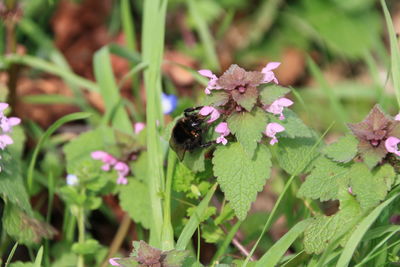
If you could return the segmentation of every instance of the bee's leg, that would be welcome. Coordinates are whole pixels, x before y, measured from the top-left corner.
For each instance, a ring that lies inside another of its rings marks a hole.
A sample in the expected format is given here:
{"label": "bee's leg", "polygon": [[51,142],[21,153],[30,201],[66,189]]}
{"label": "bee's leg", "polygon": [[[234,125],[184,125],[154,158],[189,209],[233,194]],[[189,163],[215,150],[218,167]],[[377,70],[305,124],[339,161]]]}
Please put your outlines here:
{"label": "bee's leg", "polygon": [[201,146],[199,147],[205,148],[210,146],[217,143],[216,142],[214,139],[214,141],[210,141],[199,145]]}
{"label": "bee's leg", "polygon": [[200,109],[204,107],[202,106],[197,106],[199,107],[194,107],[188,108],[184,110],[184,114],[186,117],[190,116],[189,112],[190,113],[194,111],[200,110]]}

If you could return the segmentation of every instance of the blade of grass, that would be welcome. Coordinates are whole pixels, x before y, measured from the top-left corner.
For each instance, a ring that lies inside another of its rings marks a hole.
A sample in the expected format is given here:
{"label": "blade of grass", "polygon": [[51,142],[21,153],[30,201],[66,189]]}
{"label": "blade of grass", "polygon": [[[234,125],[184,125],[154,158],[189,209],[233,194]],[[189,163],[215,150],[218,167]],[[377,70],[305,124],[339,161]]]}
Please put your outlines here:
{"label": "blade of grass", "polygon": [[82,112],[77,112],[79,113],[75,113],[69,114],[59,119],[49,127],[39,140],[38,144],[36,146],[32,155],[28,169],[27,177],[27,181],[28,193],[32,192],[33,180],[34,169],[37,159],[39,152],[43,145],[52,134],[61,126],[66,123],[76,120],[85,119],[92,115],[90,113]]}
{"label": "blade of grass", "polygon": [[205,51],[205,56],[208,63],[211,69],[220,71],[220,67],[215,47],[215,43],[206,23],[200,12],[198,12],[199,9],[197,4],[197,0],[187,0],[188,7],[190,16],[192,17],[197,31],[199,35],[200,39]]}
{"label": "blade of grass", "polygon": [[23,102],[34,104],[77,104],[77,102],[75,98],[70,97],[62,95],[54,94],[45,94],[41,95],[31,95],[23,96],[22,98]]}
{"label": "blade of grass", "polygon": [[242,222],[243,221],[237,221],[235,224],[228,233],[224,239],[223,243],[221,245],[218,249],[216,253],[214,255],[211,261],[211,263],[216,264],[216,261],[219,261],[220,257],[225,254],[225,252],[228,248],[239,228]]}
{"label": "blade of grass", "polygon": [[116,83],[111,65],[109,49],[108,47],[103,47],[95,53],[94,58],[94,70],[96,79],[98,84],[100,88],[100,92],[104,101],[106,109],[106,113],[111,111],[113,108],[117,107],[112,121],[112,125],[119,130],[129,134],[133,132],[133,128],[128,115],[126,111],[122,105],[118,105],[121,101],[121,97]]}
{"label": "blade of grass", "polygon": [[189,243],[192,237],[200,223],[201,218],[203,217],[210,201],[217,188],[218,184],[216,183],[209,190],[204,198],[195,209],[189,220],[186,224],[181,233],[179,237],[175,248],[178,250],[185,250]]}
{"label": "blade of grass", "polygon": [[166,178],[165,195],[163,211],[164,211],[162,233],[162,250],[169,250],[173,249],[174,245],[173,241],[174,239],[174,235],[172,226],[171,221],[171,193],[173,177],[177,157],[175,153],[172,149],[169,149],[168,154],[168,162]]}
{"label": "blade of grass", "polygon": [[[385,245],[387,245],[387,241],[400,230],[400,228],[398,231],[394,231],[390,233],[376,245],[373,248],[363,259],[361,262],[354,266],[354,267],[358,267],[361,266],[372,259],[379,254],[374,253],[378,250],[378,249]],[[383,248],[386,249],[388,248]]]}
{"label": "blade of grass", "polygon": [[276,266],[279,262],[281,258],[292,244],[305,229],[309,223],[307,219],[298,223],[294,226],[282,237],[267,251],[255,265],[257,267],[272,267]]}
{"label": "blade of grass", "polygon": [[398,193],[385,201],[375,208],[368,216],[363,219],[354,231],[346,243],[336,266],[341,267],[348,266],[349,263],[353,255],[355,250],[362,239],[364,235],[384,209],[387,206],[398,197],[400,193]]}
{"label": "blade of grass", "polygon": [[340,101],[333,90],[324,77],[321,71],[315,62],[309,57],[307,57],[307,64],[313,77],[314,77],[321,87],[326,96],[330,103],[330,105],[332,109],[340,123],[340,127],[344,127],[344,125],[347,120],[347,116],[344,108],[340,102]]}
{"label": "blade of grass", "polygon": [[164,47],[165,21],[167,0],[148,0],[144,2],[142,37],[142,61],[150,65],[144,72],[144,80],[146,92],[146,98],[147,102],[146,107],[147,129],[147,159],[148,181],[150,197],[152,220],[152,224],[150,230],[150,245],[157,247],[161,247],[162,242],[168,242],[165,240],[161,241],[163,216],[162,205],[162,199],[159,193],[164,191],[163,185],[164,181],[163,165],[162,158],[163,156],[160,139],[160,134],[157,128],[157,122],[162,122],[162,115],[160,112],[161,103],[160,99],[161,91],[161,64],[163,56]]}
{"label": "blade of grass", "polygon": [[43,246],[41,246],[36,256],[35,262],[34,263],[34,267],[39,267],[43,266],[41,264],[43,256]]}
{"label": "blade of grass", "polygon": [[397,43],[396,33],[393,24],[391,17],[386,4],[385,0],[381,0],[381,3],[383,10],[387,26],[389,34],[390,43],[391,59],[391,72],[396,95],[397,102],[399,107],[400,107],[400,56],[399,47]]}
{"label": "blade of grass", "polygon": [[81,77],[54,64],[36,57],[28,55],[24,55],[10,54],[3,58],[0,58],[0,62],[4,62],[6,64],[19,64],[26,65],[31,67],[60,77],[74,85],[96,92],[99,92],[99,89],[97,85],[91,81]]}
{"label": "blade of grass", "polygon": [[[286,183],[282,192],[279,196],[271,212],[268,217],[267,221],[264,225],[263,229],[258,238],[256,242],[253,246],[243,265],[243,267],[247,266],[248,263],[251,257],[254,253],[259,243],[264,235],[268,230],[272,223],[273,218],[274,218],[283,198],[290,187],[293,181],[296,176],[292,175]],[[313,146],[309,153],[306,156],[307,160],[308,159],[318,145],[319,145],[323,138],[333,126],[335,122],[333,122],[321,136]],[[303,169],[307,166],[309,162],[304,162],[303,166],[299,166],[297,169],[294,173],[297,173]]]}
{"label": "blade of grass", "polygon": [[9,255],[8,256],[5,264],[4,267],[8,267],[8,265],[9,265],[11,261],[13,256],[14,256],[16,249],[18,246],[19,245],[18,242],[16,242],[13,247]]}

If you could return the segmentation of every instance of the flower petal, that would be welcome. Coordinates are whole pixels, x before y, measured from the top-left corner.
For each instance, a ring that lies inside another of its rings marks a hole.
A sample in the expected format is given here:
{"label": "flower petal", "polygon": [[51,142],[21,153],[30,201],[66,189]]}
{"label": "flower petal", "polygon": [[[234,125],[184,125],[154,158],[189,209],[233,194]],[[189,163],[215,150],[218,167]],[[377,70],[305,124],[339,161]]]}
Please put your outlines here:
{"label": "flower petal", "polygon": [[203,76],[208,78],[212,78],[214,74],[213,74],[211,70],[205,69],[201,69],[203,70],[199,70],[198,73]]}
{"label": "flower petal", "polygon": [[400,139],[399,139],[395,137],[391,136],[392,137],[387,138],[385,142],[385,146],[387,151],[391,153],[395,153],[397,155],[399,152],[400,154],[398,147],[399,142],[400,144]]}
{"label": "flower petal", "polygon": [[2,112],[6,109],[8,108],[9,104],[5,103],[0,103],[0,112]]}
{"label": "flower petal", "polygon": [[282,64],[279,62],[269,62],[262,70],[261,72],[265,73],[266,72],[273,70],[279,67]]}

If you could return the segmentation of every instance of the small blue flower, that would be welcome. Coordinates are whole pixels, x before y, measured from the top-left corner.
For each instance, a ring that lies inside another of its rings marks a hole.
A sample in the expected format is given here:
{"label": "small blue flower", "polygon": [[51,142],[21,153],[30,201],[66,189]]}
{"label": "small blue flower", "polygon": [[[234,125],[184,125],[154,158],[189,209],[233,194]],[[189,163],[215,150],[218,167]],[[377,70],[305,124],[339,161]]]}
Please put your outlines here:
{"label": "small blue flower", "polygon": [[168,95],[164,93],[162,93],[162,103],[163,113],[165,114],[169,114],[173,111],[174,111],[177,106],[178,99],[177,98],[175,95]]}
{"label": "small blue flower", "polygon": [[72,174],[68,174],[66,178],[66,182],[69,186],[73,186],[77,185],[79,181],[78,182],[78,177],[76,175]]}

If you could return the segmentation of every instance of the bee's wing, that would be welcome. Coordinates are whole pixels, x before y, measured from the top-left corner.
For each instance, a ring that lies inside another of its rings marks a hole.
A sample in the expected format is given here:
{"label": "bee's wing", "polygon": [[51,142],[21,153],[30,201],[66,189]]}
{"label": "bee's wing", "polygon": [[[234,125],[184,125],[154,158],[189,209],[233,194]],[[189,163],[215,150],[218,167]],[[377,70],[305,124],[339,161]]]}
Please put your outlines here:
{"label": "bee's wing", "polygon": [[181,146],[177,145],[175,141],[171,138],[169,142],[171,148],[174,150],[180,161],[182,161],[184,157],[186,150],[187,149],[185,149]]}

